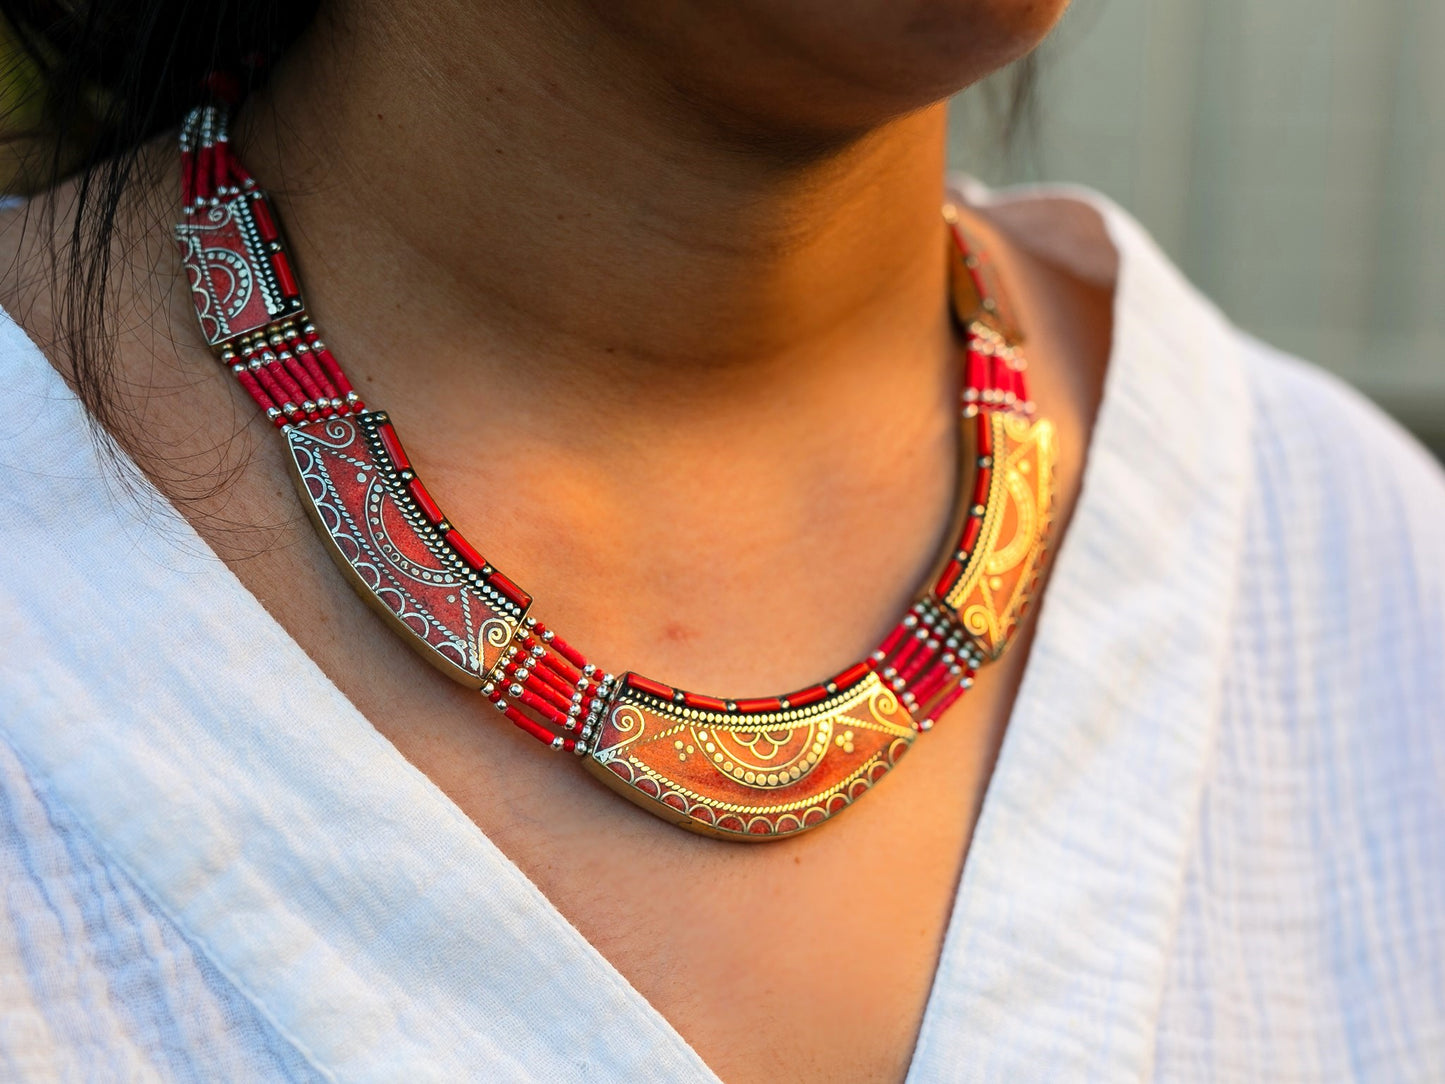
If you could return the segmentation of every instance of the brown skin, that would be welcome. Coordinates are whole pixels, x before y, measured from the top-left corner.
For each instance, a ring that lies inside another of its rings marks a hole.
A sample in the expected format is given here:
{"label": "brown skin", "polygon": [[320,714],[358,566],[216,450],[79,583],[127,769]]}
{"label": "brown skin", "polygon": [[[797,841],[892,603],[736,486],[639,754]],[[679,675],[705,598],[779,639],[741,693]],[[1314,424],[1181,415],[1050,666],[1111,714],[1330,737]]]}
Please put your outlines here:
{"label": "brown skin", "polygon": [[[745,697],[804,685],[861,657],[901,611],[941,546],[958,481],[953,410],[957,350],[947,324],[941,222],[945,95],[1028,49],[1056,19],[1063,0],[639,2],[474,5],[456,0],[348,0],[282,66],[268,100],[250,108],[237,134],[244,157],[279,193],[313,309],[368,400],[392,412],[419,468],[454,519],[539,600],[537,612],[609,669],[634,668],[680,686]],[[463,809],[729,1082],[899,1080],[908,1067],[970,835],[1026,657],[1026,637],[879,788],[837,823],[788,842],[750,848],[692,837],[640,813],[503,724],[471,694],[431,672],[349,592],[300,514],[275,437],[216,369],[198,338],[162,223],[176,213],[167,191],[131,208],[136,273],[118,283],[120,403],[136,420],[117,434],[247,585],[385,736]],[[980,219],[1030,336],[1036,399],[1060,429],[1059,518],[1072,507],[1110,340],[1108,267],[1092,281],[1036,250],[1070,214],[1033,207],[1016,236]],[[55,336],[46,285],[14,277],[5,300],[43,345]],[[4,242],[31,267],[17,229]]]}

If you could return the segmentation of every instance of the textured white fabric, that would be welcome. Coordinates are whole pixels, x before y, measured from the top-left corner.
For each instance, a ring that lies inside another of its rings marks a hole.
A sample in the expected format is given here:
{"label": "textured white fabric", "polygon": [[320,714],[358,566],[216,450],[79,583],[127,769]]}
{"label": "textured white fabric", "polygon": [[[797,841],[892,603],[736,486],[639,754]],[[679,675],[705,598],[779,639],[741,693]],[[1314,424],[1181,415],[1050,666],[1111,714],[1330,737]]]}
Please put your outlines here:
{"label": "textured white fabric", "polygon": [[[1241,336],[1185,284],[1129,219],[1098,202],[1121,257],[1110,373],[1075,517],[1059,553],[1021,689],[972,844],[909,1079],[913,1081],[1445,1079],[1445,478],[1433,463],[1351,392]],[[0,739],[0,1074],[7,1079],[714,1080],[690,1048],[461,813],[379,736],[164,502],[119,495],[70,395],[17,326],[0,325],[0,373],[15,421],[0,455]]]}

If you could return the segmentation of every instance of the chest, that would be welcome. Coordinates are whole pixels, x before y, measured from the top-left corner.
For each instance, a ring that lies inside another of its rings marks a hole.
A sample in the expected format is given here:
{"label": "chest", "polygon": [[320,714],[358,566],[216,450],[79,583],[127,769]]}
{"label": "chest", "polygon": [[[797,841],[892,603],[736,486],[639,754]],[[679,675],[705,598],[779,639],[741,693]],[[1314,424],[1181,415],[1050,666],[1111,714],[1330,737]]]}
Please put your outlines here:
{"label": "chest", "polygon": [[[525,765],[506,753],[471,754],[457,741],[432,741],[402,720],[383,720],[379,728],[465,811],[542,890],[547,897],[726,1081],[903,1079],[926,1005],[964,858],[1001,723],[999,710],[980,715],[977,703],[970,714],[957,713],[951,733],[932,732],[865,801],[816,832],[769,844],[747,845],[695,837],[639,812],[564,761],[520,748]],[[507,762],[505,782],[495,769]]]}
{"label": "chest", "polygon": [[836,821],[788,840],[753,845],[716,841],[683,832],[632,807],[585,774],[572,757],[551,754],[509,728],[478,696],[434,674],[322,567],[304,560],[301,543],[281,557],[288,569],[275,577],[255,575],[259,592],[278,578],[305,584],[295,597],[330,599],[320,608],[266,598],[301,643],[388,740],[466,814],[725,1081],[901,1080],[906,1073],[937,965],[967,847],[1024,652],[1013,652],[902,759],[889,777]]}

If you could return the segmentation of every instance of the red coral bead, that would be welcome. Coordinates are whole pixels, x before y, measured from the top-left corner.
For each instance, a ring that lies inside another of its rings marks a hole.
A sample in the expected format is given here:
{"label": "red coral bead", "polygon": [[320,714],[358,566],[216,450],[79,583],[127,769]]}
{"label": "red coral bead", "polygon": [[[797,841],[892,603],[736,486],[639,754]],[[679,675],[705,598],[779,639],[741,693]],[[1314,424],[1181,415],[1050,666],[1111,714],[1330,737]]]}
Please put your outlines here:
{"label": "red coral bead", "polygon": [[388,422],[378,426],[377,432],[383,446],[394,468],[399,471],[409,469],[411,464],[392,426]]}
{"label": "red coral bead", "polygon": [[434,525],[439,524],[444,518],[440,508],[432,498],[419,478],[413,478],[408,485],[409,491],[425,516]]}
{"label": "red coral bead", "polygon": [[268,243],[278,241],[279,233],[265,197],[259,197],[252,200],[250,205],[253,218],[262,240]]}
{"label": "red coral bead", "polygon": [[628,673],[627,678],[627,683],[629,687],[669,701],[673,698],[674,690],[670,687],[656,681],[634,673]]}
{"label": "red coral bead", "polygon": [[775,712],[782,710],[780,698],[756,698],[736,701],[736,707],[739,712],[754,714],[758,713]]}
{"label": "red coral bead", "polygon": [[972,502],[973,505],[986,505],[991,482],[992,470],[985,468],[980,468],[976,476]]}
{"label": "red coral bead", "polygon": [[554,633],[552,639],[549,643],[551,648],[576,667],[583,670],[588,664],[586,658],[562,638]]}
{"label": "red coral bead", "polygon": [[486,563],[481,555],[467,540],[460,532],[454,529],[447,534],[447,541],[453,549],[471,568],[480,571]]}
{"label": "red coral bead", "polygon": [[968,350],[965,372],[965,387],[983,391],[987,386],[987,370],[986,359],[977,350]]}
{"label": "red coral bead", "polygon": [[549,730],[526,715],[518,708],[509,704],[504,712],[505,716],[521,729],[532,736],[545,743],[550,744],[556,736]]}
{"label": "red coral bead", "polygon": [[719,698],[685,691],[684,701],[688,706],[707,710],[718,711],[726,711],[726,702]]}
{"label": "red coral bead", "polygon": [[946,596],[957,582],[963,570],[963,564],[956,559],[952,559],[945,567],[938,580],[933,593],[940,598]]}
{"label": "red coral bead", "polygon": [[493,572],[487,580],[488,585],[498,590],[515,605],[520,608],[526,608],[532,601],[530,596],[507,577],[499,572]]}
{"label": "red coral bead", "polygon": [[285,298],[294,298],[299,296],[299,290],[288,258],[284,252],[276,252],[271,255],[271,262],[277,281],[278,287]]}
{"label": "red coral bead", "polygon": [[786,698],[791,706],[800,707],[820,701],[828,695],[824,685],[816,685],[791,694]]}
{"label": "red coral bead", "polygon": [[970,516],[967,520],[960,543],[961,552],[971,554],[977,542],[981,532],[982,518],[978,516]]}

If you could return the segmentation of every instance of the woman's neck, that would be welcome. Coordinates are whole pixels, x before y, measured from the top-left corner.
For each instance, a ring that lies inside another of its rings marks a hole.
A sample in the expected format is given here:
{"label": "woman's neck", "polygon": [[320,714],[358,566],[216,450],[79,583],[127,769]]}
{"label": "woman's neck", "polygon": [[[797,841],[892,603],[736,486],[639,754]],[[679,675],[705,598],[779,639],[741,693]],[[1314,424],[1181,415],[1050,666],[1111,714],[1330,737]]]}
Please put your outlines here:
{"label": "woman's neck", "polygon": [[[530,5],[362,4],[317,28],[283,65],[268,101],[253,111],[241,146],[262,179],[277,189],[307,276],[311,305],[369,350],[351,360],[393,397],[423,388],[438,408],[473,417],[513,410],[606,430],[618,414],[666,410],[704,416],[784,395],[805,411],[878,404],[879,391],[837,379],[844,369],[887,381],[926,361],[936,372],[947,351],[941,229],[944,117],[939,107],[860,132],[778,132],[779,121],[751,116],[740,102],[718,102],[640,53],[624,57],[617,33]],[[385,361],[405,357],[404,373]]]}
{"label": "woman's neck", "polygon": [[936,107],[862,131],[779,133],[778,122],[742,102],[716,103],[680,75],[625,56],[613,32],[507,8],[434,4],[354,13],[299,44],[237,131],[239,149],[261,181],[278,193],[313,311],[369,402],[390,410],[451,516],[486,541],[488,557],[544,601],[540,609],[609,666],[631,663],[693,687],[768,690],[854,659],[901,610],[935,558],[952,509],[957,455],[955,347],[947,313],[942,204],[944,113]]}

